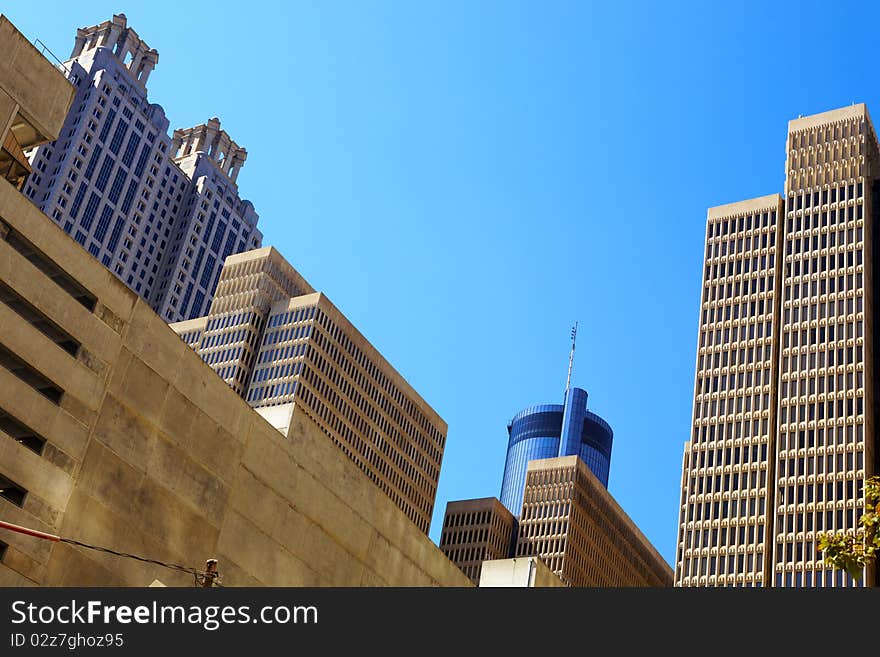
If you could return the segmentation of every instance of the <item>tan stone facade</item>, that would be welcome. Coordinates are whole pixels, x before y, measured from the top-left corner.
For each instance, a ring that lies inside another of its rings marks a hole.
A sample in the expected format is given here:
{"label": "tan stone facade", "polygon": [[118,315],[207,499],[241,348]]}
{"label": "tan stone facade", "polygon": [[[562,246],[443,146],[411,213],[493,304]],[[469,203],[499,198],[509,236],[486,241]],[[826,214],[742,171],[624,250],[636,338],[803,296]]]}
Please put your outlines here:
{"label": "tan stone facade", "polygon": [[315,291],[277,251],[269,247],[228,257],[224,266],[209,316],[171,325],[200,356],[255,409],[291,405],[290,413],[307,415],[425,532],[429,530],[448,425],[326,297]]}
{"label": "tan stone facade", "polygon": [[674,572],[580,458],[575,455],[529,461],[516,552],[517,557],[538,556],[567,585],[577,587],[663,587],[672,585]]}
{"label": "tan stone facade", "polygon": [[[47,218],[8,181],[0,181],[0,424],[0,519],[95,545],[201,568],[206,558],[218,558],[223,585],[346,586],[373,585],[470,586],[470,582],[402,511],[306,417],[296,417],[286,438],[262,418],[197,355],[140,298]],[[0,530],[0,585],[146,585],[157,579],[168,585],[191,585],[191,576],[138,561]],[[4,20],[0,19],[3,53],[15,53],[15,67],[0,61],[0,98],[11,97],[22,74],[26,91],[5,105],[0,139],[21,123],[29,124],[15,134],[40,134],[42,140],[55,138],[65,116],[64,99],[71,97],[68,82]]]}
{"label": "tan stone facade", "polygon": [[788,126],[785,201],[776,195],[711,209],[708,214],[692,437],[685,447],[675,584],[685,586],[862,586],[876,581],[872,572],[857,583],[843,573],[826,567],[815,545],[822,531],[853,532],[864,509],[863,482],[876,471],[876,443],[874,437],[874,282],[877,179],[880,175],[877,138],[865,105],[860,104],[790,121]]}
{"label": "tan stone facade", "polygon": [[515,540],[516,523],[514,517],[501,503],[496,497],[449,502],[446,509],[440,541],[440,548],[475,584],[480,582],[483,561],[506,559],[510,554]]}
{"label": "tan stone facade", "polygon": [[696,375],[693,438],[686,450],[682,486],[680,570],[689,582],[712,582],[719,585],[759,585],[765,580],[771,546],[766,491],[772,481],[773,451],[775,446],[777,358],[773,336],[778,334],[776,285],[780,274],[777,235],[784,211],[783,199],[777,194],[710,209],[707,224],[706,249]]}

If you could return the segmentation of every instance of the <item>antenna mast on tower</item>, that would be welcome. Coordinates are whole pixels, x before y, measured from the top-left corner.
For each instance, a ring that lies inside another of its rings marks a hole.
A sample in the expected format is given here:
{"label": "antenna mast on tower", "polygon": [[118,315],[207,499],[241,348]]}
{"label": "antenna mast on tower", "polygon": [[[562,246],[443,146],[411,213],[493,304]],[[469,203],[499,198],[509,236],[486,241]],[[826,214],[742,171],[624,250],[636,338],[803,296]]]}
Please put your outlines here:
{"label": "antenna mast on tower", "polygon": [[568,371],[565,392],[565,397],[567,398],[570,385],[573,363],[573,358],[575,350],[576,338],[578,322],[576,321],[571,331],[571,348],[568,367]]}

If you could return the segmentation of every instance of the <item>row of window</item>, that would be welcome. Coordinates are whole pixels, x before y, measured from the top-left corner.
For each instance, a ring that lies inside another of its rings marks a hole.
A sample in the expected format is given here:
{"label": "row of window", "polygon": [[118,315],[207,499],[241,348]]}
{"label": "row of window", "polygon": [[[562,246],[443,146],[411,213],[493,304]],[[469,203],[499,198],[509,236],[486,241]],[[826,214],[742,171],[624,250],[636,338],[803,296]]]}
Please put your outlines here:
{"label": "row of window", "polygon": [[[694,448],[690,453],[690,467],[699,469],[764,463],[767,459],[767,442],[752,444],[709,448],[705,445]],[[710,441],[715,439],[714,425],[711,426],[712,431],[709,437]],[[724,425],[720,425],[718,433],[720,438]],[[729,429],[731,434],[733,429]]]}
{"label": "row of window", "polygon": [[[416,483],[419,497],[423,496],[425,490],[433,490],[439,475],[439,461],[430,461],[418,447],[413,435],[399,430],[397,426],[392,425],[371,405],[358,406],[347,401],[339,392],[344,391],[350,400],[353,395],[356,402],[364,400],[339,374],[335,368],[329,367],[323,357],[313,349],[309,351],[309,359],[315,366],[305,371],[304,379],[327,403],[328,412],[343,417],[365,437],[372,436],[375,447],[389,463],[393,463],[408,479]],[[409,487],[408,480],[401,478],[404,487]],[[330,379],[330,385],[324,378]]]}
{"label": "row of window", "polygon": [[728,574],[739,576],[745,573],[760,575],[763,568],[763,552],[756,553],[738,554],[731,554],[726,556],[706,556],[695,558],[685,558],[682,570],[685,577],[692,577],[712,575],[721,576]]}
{"label": "row of window", "polygon": [[[847,502],[855,499],[854,495],[858,485],[853,479],[823,483],[808,483],[804,485],[796,485],[778,486],[777,504],[782,505],[821,503],[825,502],[832,503]],[[838,524],[838,528],[844,525]],[[831,528],[830,524],[826,527]]]}
{"label": "row of window", "polygon": [[430,524],[430,517],[433,506],[434,488],[428,491],[428,495],[422,495],[417,507],[414,503],[415,493],[421,493],[384,459],[378,457],[376,450],[368,449],[360,434],[351,430],[320,398],[305,386],[298,386],[297,393],[306,412],[362,471],[366,473],[375,484],[423,531],[427,532]]}
{"label": "row of window", "polygon": [[[434,425],[427,423],[426,417],[402,391],[388,379],[379,367],[358,348],[342,330],[320,310],[315,318],[324,330],[315,333],[315,342],[332,360],[335,365],[324,364],[321,371],[330,376],[336,377],[336,383],[345,389],[358,407],[387,432],[395,433],[386,417],[390,418],[408,438],[406,444],[414,440],[428,458],[413,453],[412,458],[425,461],[424,468],[432,472],[437,469],[442,458],[442,449],[445,436]],[[357,385],[356,389],[336,372],[342,372]]]}
{"label": "row of window", "polygon": [[860,370],[855,372],[850,371],[845,374],[841,372],[835,376],[833,370],[810,374],[806,371],[802,370],[783,379],[780,385],[780,395],[784,400],[790,397],[795,398],[801,396],[830,393],[858,392],[864,387],[864,372]]}
{"label": "row of window", "polygon": [[[391,414],[390,401],[395,401],[418,425],[430,438],[434,445],[428,448],[433,452],[432,457],[438,461],[442,456],[440,452],[445,441],[445,436],[441,433],[440,429],[430,422],[423,412],[416,406],[410,398],[401,391],[379,367],[375,365],[369,357],[361,351],[341,328],[331,321],[325,313],[319,312],[317,316],[317,320],[327,333],[331,337],[352,357],[355,362],[363,368],[386,394],[387,398],[374,397],[375,401],[387,412]],[[368,392],[371,386],[367,386]]]}
{"label": "row of window", "polygon": [[864,439],[864,425],[860,423],[855,423],[855,418],[849,417],[846,425],[842,425],[805,429],[795,431],[793,426],[789,428],[784,426],[780,428],[779,441],[779,450],[784,451],[790,449],[807,449],[815,447],[829,446],[835,444],[835,438],[837,445],[848,445],[862,443]]}
{"label": "row of window", "polygon": [[[764,488],[767,481],[767,470],[753,466],[751,470],[745,470],[722,474],[714,469],[709,473],[696,476],[693,472],[690,480],[689,495],[696,495],[724,493],[733,493]],[[694,519],[689,516],[689,520]]]}
{"label": "row of window", "polygon": [[860,396],[855,398],[840,399],[808,404],[788,405],[784,399],[781,405],[779,421],[781,425],[794,424],[807,421],[811,422],[817,420],[850,418],[854,415],[861,416],[864,412],[864,398]]}
{"label": "row of window", "polygon": [[[742,493],[749,492],[751,496],[738,499],[708,501],[698,498],[686,504],[686,519],[682,518],[682,524],[694,522],[728,521],[734,524],[751,524],[760,523],[766,511],[766,497],[759,494],[759,490],[755,488]],[[702,478],[697,478],[698,485],[702,485]],[[689,489],[692,497],[694,496],[693,489]],[[766,476],[766,471],[761,470],[762,475]],[[754,543],[753,539],[748,543]]]}
{"label": "row of window", "polygon": [[705,281],[702,303],[713,303],[717,305],[722,302],[729,303],[739,303],[747,301],[754,301],[758,299],[756,295],[760,295],[764,298],[772,297],[774,273],[768,271],[766,275],[760,276],[754,276],[748,279],[739,279],[725,285],[717,285],[710,281]]}
{"label": "row of window", "polygon": [[865,119],[861,117],[854,117],[789,133],[789,144],[790,154],[795,153],[794,149],[802,149],[823,144],[842,139],[852,139],[865,134],[867,130]]}
{"label": "row of window", "polygon": [[740,233],[747,231],[771,228],[775,228],[777,211],[776,210],[757,214],[751,214],[737,217],[711,221],[708,226],[708,238],[728,237],[733,233]]}
{"label": "row of window", "polygon": [[863,347],[860,345],[855,347],[821,350],[798,354],[794,353],[788,354],[783,353],[781,360],[783,377],[799,371],[822,369],[828,367],[849,365],[850,366],[863,364]]}
{"label": "row of window", "polygon": [[[688,529],[685,533],[685,541],[682,547],[686,550],[697,550],[703,548],[717,548],[723,551],[733,551],[745,546],[754,546],[759,550],[764,541],[765,527],[764,523],[734,526],[726,525],[718,527],[708,527],[701,529]],[[751,498],[751,503],[754,508],[755,498]]]}
{"label": "row of window", "polygon": [[[811,192],[804,191],[791,195],[787,200],[787,208],[789,212],[821,206],[831,203],[843,202],[858,199],[863,196],[863,184],[860,180],[857,184],[840,185]],[[791,217],[789,217],[789,232],[791,229]],[[842,157],[851,157],[846,154]]]}
{"label": "row of window", "polygon": [[[858,287],[851,286],[843,288],[843,276],[837,277],[839,285],[836,290],[830,289],[834,286],[830,282],[832,278],[828,279],[829,285],[826,291],[826,278],[815,280],[787,280],[784,285],[784,300],[787,302],[801,298],[801,304],[809,303],[808,298],[823,295],[822,302],[827,302],[832,310],[836,299],[838,307],[838,314],[843,314],[842,305],[844,295],[849,298],[847,312],[852,314],[852,296],[860,299],[863,293],[863,288],[860,284]],[[861,264],[861,255],[862,251],[858,251],[856,260]],[[861,312],[861,301],[857,301],[858,305],[857,312]],[[854,253],[848,253],[850,263]],[[843,254],[839,254],[838,258],[842,263]],[[835,295],[825,299],[824,295],[829,294]],[[812,303],[816,303],[815,298]]]}
{"label": "row of window", "polygon": [[786,236],[790,255],[792,246],[802,245],[804,252],[828,248],[839,248],[856,245],[863,241],[863,229],[861,225],[856,225],[855,220],[862,218],[862,206],[850,207],[789,219],[789,232]]}
{"label": "row of window", "polygon": [[754,251],[775,247],[775,232],[762,232],[751,235],[732,237],[726,237],[720,240],[709,240],[706,252],[706,261],[717,258],[723,258],[729,254],[740,256],[747,255]]}
{"label": "row of window", "polygon": [[739,257],[734,260],[730,261],[713,264],[707,264],[705,267],[705,280],[708,282],[717,282],[728,277],[747,275],[753,273],[765,272],[767,269],[772,270],[775,266],[775,253],[767,255],[744,257]]}

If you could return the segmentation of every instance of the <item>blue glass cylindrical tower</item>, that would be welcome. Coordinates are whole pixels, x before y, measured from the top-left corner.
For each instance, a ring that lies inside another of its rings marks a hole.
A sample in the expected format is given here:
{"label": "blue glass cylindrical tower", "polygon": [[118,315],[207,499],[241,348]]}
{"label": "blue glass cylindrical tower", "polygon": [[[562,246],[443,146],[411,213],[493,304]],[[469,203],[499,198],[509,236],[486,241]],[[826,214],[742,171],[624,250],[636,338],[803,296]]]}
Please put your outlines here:
{"label": "blue glass cylindrical tower", "polygon": [[578,388],[570,388],[564,404],[543,404],[526,408],[515,416],[508,426],[509,439],[500,499],[506,508],[517,517],[521,514],[527,465],[530,460],[573,455],[578,455],[607,489],[613,434],[610,425],[599,416],[587,409],[587,392]]}
{"label": "blue glass cylindrical tower", "polygon": [[590,411],[586,411],[584,419],[579,455],[582,459],[603,485],[607,489],[608,483],[613,436],[613,432],[609,424],[603,419]]}
{"label": "blue glass cylindrical tower", "polygon": [[515,416],[508,426],[509,439],[500,499],[503,505],[516,516],[520,514],[522,503],[527,465],[530,460],[557,457],[563,416],[563,405],[555,404],[544,404],[526,408]]}

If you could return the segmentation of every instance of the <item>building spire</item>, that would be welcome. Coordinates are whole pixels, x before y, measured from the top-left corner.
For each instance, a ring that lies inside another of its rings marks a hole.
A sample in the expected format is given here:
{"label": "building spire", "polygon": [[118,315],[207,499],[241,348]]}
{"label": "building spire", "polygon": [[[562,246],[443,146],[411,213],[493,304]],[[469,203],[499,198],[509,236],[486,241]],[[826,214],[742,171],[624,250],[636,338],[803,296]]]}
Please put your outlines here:
{"label": "building spire", "polygon": [[568,393],[570,386],[571,377],[573,365],[573,358],[575,350],[576,338],[578,322],[576,321],[571,331],[571,348],[569,360],[567,377],[565,391],[565,397],[567,400]]}

